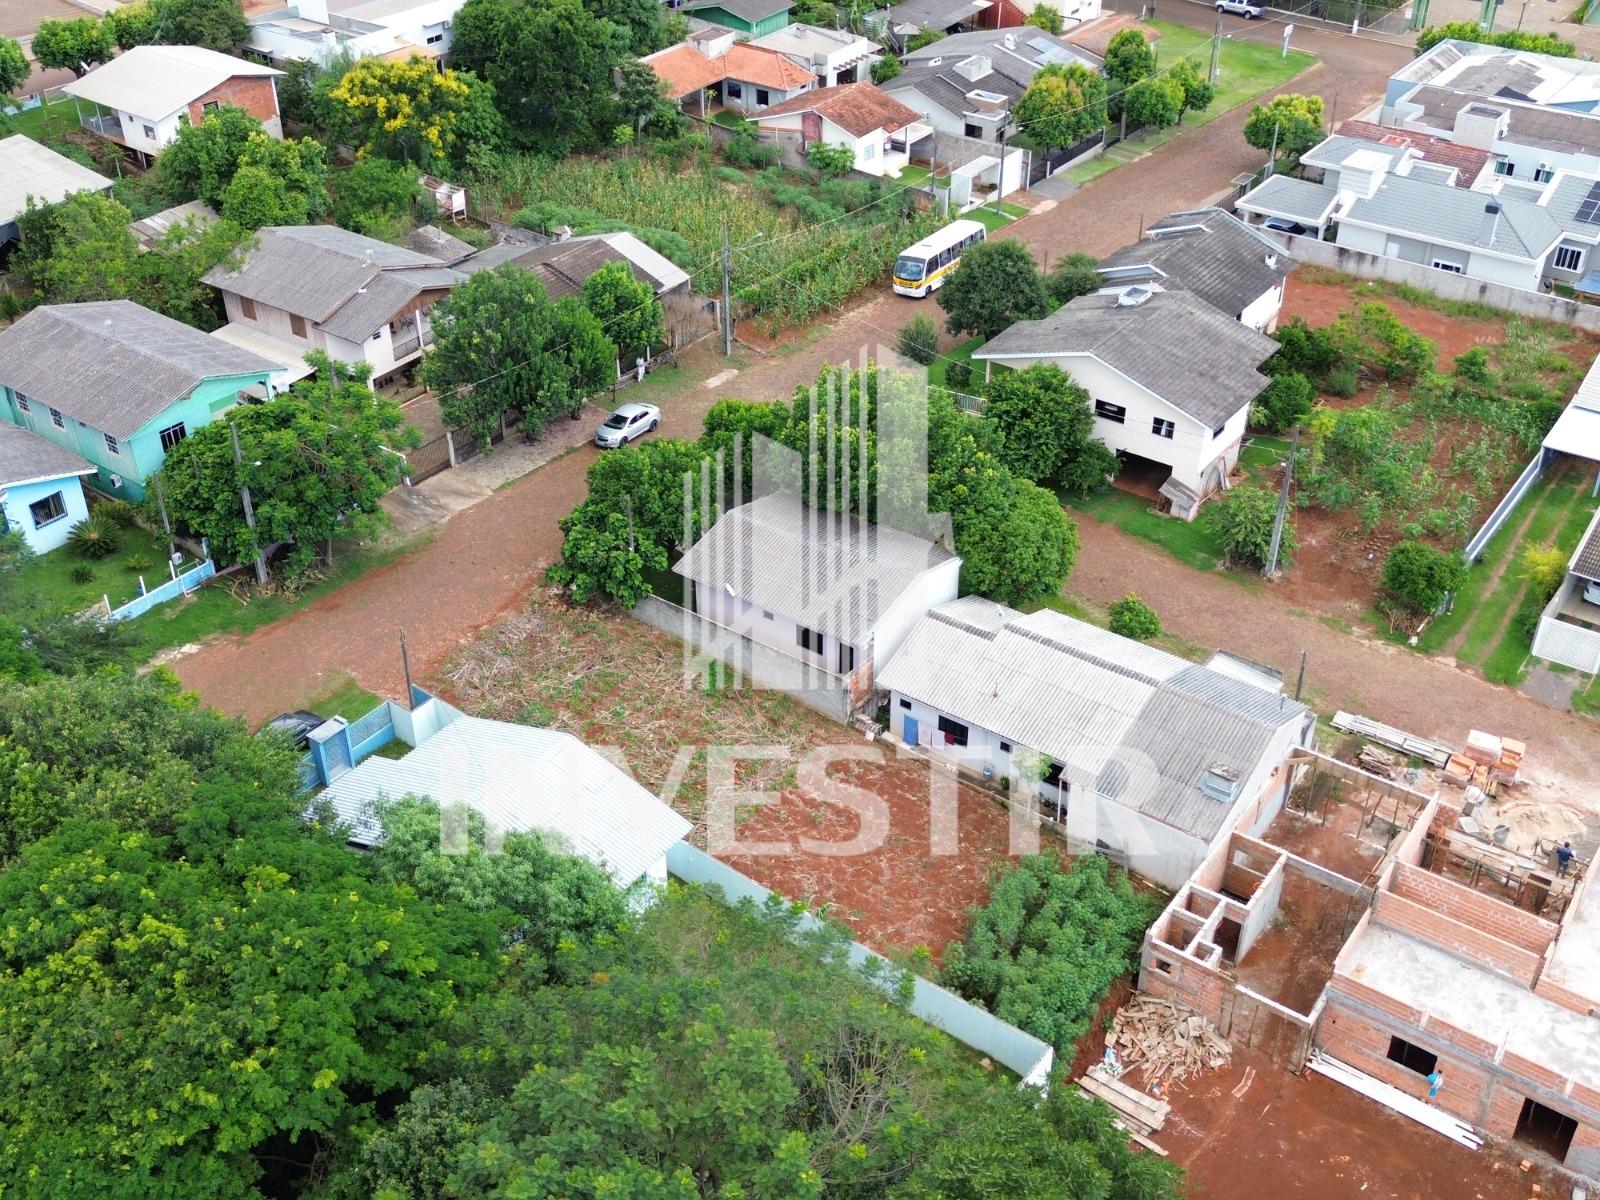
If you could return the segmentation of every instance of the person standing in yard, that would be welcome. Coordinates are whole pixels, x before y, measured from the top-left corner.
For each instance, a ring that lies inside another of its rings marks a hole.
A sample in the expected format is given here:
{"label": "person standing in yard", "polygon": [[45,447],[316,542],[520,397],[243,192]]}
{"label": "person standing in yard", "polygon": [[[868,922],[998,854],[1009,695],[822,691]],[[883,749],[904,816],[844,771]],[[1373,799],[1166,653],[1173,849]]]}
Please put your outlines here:
{"label": "person standing in yard", "polygon": [[1557,876],[1563,876],[1567,873],[1575,852],[1571,849],[1570,841],[1566,841],[1556,850],[1557,868]]}
{"label": "person standing in yard", "polygon": [[1431,1103],[1436,1100],[1442,1087],[1444,1080],[1442,1069],[1436,1066],[1436,1069],[1425,1077],[1428,1084],[1428,1099]]}

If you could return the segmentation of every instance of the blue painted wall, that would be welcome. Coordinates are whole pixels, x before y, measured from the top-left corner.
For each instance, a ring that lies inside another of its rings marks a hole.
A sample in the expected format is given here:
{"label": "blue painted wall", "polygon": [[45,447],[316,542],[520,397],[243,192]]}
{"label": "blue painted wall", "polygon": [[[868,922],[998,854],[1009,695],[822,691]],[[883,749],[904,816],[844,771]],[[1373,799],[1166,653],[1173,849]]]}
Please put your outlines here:
{"label": "blue painted wall", "polygon": [[[33,551],[41,554],[56,549],[64,543],[70,528],[87,516],[87,508],[79,476],[69,475],[38,482],[9,486],[0,491],[0,505],[6,530],[18,530]],[[64,514],[41,527],[36,526],[30,510],[32,504],[60,492],[65,510]]]}

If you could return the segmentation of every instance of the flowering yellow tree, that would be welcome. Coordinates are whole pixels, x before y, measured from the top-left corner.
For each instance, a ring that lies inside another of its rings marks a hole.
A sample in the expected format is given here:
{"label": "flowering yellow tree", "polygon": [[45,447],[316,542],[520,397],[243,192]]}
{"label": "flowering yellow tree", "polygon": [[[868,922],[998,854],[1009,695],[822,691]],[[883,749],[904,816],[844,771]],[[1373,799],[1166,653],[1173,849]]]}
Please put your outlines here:
{"label": "flowering yellow tree", "polygon": [[498,141],[497,122],[489,86],[467,72],[439,71],[434,61],[415,55],[403,62],[369,58],[360,59],[328,94],[339,133],[357,147],[358,152],[411,162],[424,167],[448,164],[471,144]]}

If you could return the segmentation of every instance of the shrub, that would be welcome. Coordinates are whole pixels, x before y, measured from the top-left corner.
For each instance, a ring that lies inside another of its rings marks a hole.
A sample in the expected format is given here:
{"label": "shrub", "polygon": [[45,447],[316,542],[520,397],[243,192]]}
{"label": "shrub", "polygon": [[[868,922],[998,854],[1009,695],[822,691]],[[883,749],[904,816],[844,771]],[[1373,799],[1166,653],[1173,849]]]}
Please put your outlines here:
{"label": "shrub", "polygon": [[1286,432],[1300,424],[1311,412],[1316,396],[1315,386],[1306,376],[1298,372],[1287,372],[1273,377],[1267,387],[1256,397],[1251,414],[1251,424],[1257,428],[1272,433]]}
{"label": "shrub", "polygon": [[1360,390],[1359,375],[1356,367],[1353,363],[1342,362],[1337,364],[1329,371],[1324,384],[1325,392],[1342,398],[1352,398]]}
{"label": "shrub", "polygon": [[72,583],[81,585],[92,582],[95,577],[94,569],[87,564],[80,563],[72,566],[69,572],[69,577]]}
{"label": "shrub", "polygon": [[823,177],[842,175],[853,169],[855,164],[855,152],[850,146],[837,146],[818,141],[809,144],[806,149],[806,160]]}
{"label": "shrub", "polygon": [[1279,327],[1273,335],[1280,347],[1265,364],[1266,372],[1274,375],[1285,372],[1297,372],[1314,379],[1322,378],[1337,365],[1338,355],[1332,339],[1324,328],[1311,328],[1302,317],[1294,317]]}
{"label": "shrub", "polygon": [[1096,261],[1093,256],[1083,252],[1073,252],[1060,261],[1046,276],[1044,282],[1045,290],[1056,302],[1064,304],[1078,297],[1098,290],[1104,282],[1099,272]]}
{"label": "shrub", "polygon": [[1386,560],[1381,581],[1385,590],[1410,612],[1421,615],[1435,611],[1443,602],[1447,594],[1459,588],[1465,576],[1466,565],[1459,554],[1444,552],[1424,542],[1409,540],[1397,543]]}
{"label": "shrub", "polygon": [[[1273,491],[1255,487],[1239,487],[1231,490],[1207,506],[1201,516],[1207,527],[1219,539],[1226,562],[1231,566],[1266,567],[1269,556],[1278,498]],[[1289,562],[1297,545],[1292,518],[1287,516],[1280,542],[1279,564],[1283,565]]]}
{"label": "shrub", "polygon": [[153,561],[147,554],[137,553],[124,558],[123,564],[127,569],[136,572],[142,572],[150,570],[153,565]]}
{"label": "shrub", "polygon": [[120,532],[116,524],[107,518],[92,513],[73,526],[67,535],[67,545],[76,553],[84,557],[97,558],[104,557],[116,552],[120,545]]}
{"label": "shrub", "polygon": [[1522,570],[1521,577],[1530,583],[1532,594],[1537,596],[1540,608],[1552,598],[1565,578],[1568,555],[1555,546],[1527,546],[1521,557]]}
{"label": "shrub", "polygon": [[1453,366],[1453,374],[1460,382],[1480,388],[1489,387],[1494,382],[1486,350],[1479,345],[1465,351],[1456,357]]}
{"label": "shrub", "polygon": [[903,71],[903,67],[900,61],[892,56],[886,56],[872,65],[870,72],[872,83],[879,85],[886,83],[900,75]]}
{"label": "shrub", "polygon": [[898,341],[898,349],[903,356],[923,365],[928,365],[934,362],[937,356],[938,331],[933,321],[927,315],[917,315],[901,329]]}
{"label": "shrub", "polygon": [[120,528],[126,529],[136,527],[139,522],[139,512],[137,506],[128,501],[119,499],[108,499],[100,502],[94,506],[93,512],[95,516],[102,517],[110,521]]}
{"label": "shrub", "polygon": [[987,907],[973,910],[967,938],[948,948],[941,976],[945,985],[1011,1023],[1055,1045],[1061,1054],[1070,1055],[1073,1044],[1089,1029],[1094,1013],[1114,981],[1134,968],[1143,933],[1160,909],[1160,901],[1137,894],[1125,874],[1113,872],[1103,855],[1082,856],[1065,869],[1053,855],[1026,856],[996,881]]}
{"label": "shrub", "polygon": [[1158,615],[1134,593],[1130,592],[1123,598],[1114,602],[1109,606],[1110,630],[1118,635],[1140,641],[1147,641],[1160,635],[1162,627]]}
{"label": "shrub", "polygon": [[971,385],[974,372],[974,368],[970,362],[965,360],[952,360],[946,364],[945,379],[947,386],[953,389],[965,389]]}

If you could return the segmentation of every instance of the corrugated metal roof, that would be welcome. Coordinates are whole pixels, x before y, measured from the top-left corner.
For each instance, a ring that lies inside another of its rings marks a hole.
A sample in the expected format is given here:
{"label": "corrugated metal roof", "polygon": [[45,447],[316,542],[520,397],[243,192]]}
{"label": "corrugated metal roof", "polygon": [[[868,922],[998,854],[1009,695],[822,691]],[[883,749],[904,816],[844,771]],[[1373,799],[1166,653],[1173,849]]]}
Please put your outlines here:
{"label": "corrugated metal roof", "polygon": [[937,544],[887,526],[871,525],[848,515],[810,508],[791,495],[773,494],[729,510],[692,546],[672,569],[710,591],[722,591],[859,648],[879,620],[924,571],[956,559],[956,555]]}
{"label": "corrugated metal roof", "polygon": [[162,119],[182,109],[230,79],[238,76],[273,77],[282,75],[283,71],[196,46],[145,45],[131,48],[81,78],[65,84],[62,89],[66,94],[145,118]]}
{"label": "corrugated metal roof", "polygon": [[1231,807],[1200,790],[1201,776],[1217,766],[1242,778],[1252,774],[1280,728],[1303,719],[1304,706],[1273,692],[1050,610],[1024,615],[988,602],[967,598],[935,609],[921,619],[877,679],[878,686],[918,700],[950,716],[1047,755],[1066,766],[1072,786],[1088,786],[1149,817],[1207,840],[1223,827]]}
{"label": "corrugated metal roof", "polygon": [[1250,304],[1280,284],[1296,263],[1283,250],[1228,213],[1214,208],[1173,214],[1148,228],[1144,239],[1114,252],[1098,264],[1102,273],[1114,272],[1113,283],[1148,278],[1164,280],[1163,285],[1188,291],[1237,320]]}
{"label": "corrugated metal roof", "polygon": [[689,822],[597,752],[564,732],[460,716],[399,760],[371,757],[335,780],[322,794],[351,832],[351,842],[371,845],[383,837],[373,809],[379,799],[399,800],[407,795],[430,798],[443,807],[463,804],[482,814],[491,829],[501,832],[541,831],[554,834],[566,849],[604,868],[623,888],[643,876],[692,827]]}
{"label": "corrugated metal roof", "polygon": [[26,482],[95,472],[95,466],[76,454],[22,428],[0,421],[0,488]]}
{"label": "corrugated metal roof", "polygon": [[0,224],[8,223],[25,210],[29,196],[41,205],[54,203],[77,191],[105,191],[111,187],[113,181],[25,136],[19,134],[0,139]]}
{"label": "corrugated metal roof", "polygon": [[688,283],[689,274],[630,233],[618,232],[570,238],[564,241],[539,244],[502,243],[488,248],[459,263],[459,270],[470,275],[510,263],[535,272],[553,299],[580,293],[586,279],[610,261],[628,263],[635,277],[661,294]]}
{"label": "corrugated metal roof", "polygon": [[1163,289],[1137,304],[1122,304],[1115,293],[1082,295],[1041,320],[1017,322],[977,351],[974,359],[1092,355],[1211,429],[1246,407],[1268,382],[1256,368],[1276,351],[1277,343],[1187,291]]}
{"label": "corrugated metal roof", "polygon": [[0,333],[0,382],[113,437],[128,438],[207,378],[252,374],[262,380],[286,364],[276,363],[126,300],[40,306]]}
{"label": "corrugated metal roof", "polygon": [[1596,511],[1570,563],[1570,570],[1587,580],[1600,580],[1600,511]]}

